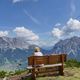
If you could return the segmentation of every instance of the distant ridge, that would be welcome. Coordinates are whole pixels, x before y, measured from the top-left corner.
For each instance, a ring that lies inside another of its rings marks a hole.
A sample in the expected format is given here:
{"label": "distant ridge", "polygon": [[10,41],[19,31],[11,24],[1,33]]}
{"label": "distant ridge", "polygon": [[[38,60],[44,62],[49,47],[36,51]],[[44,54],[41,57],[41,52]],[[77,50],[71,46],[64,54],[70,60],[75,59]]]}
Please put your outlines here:
{"label": "distant ridge", "polygon": [[54,53],[64,53],[68,54],[68,58],[71,59],[69,58],[76,59],[79,61],[80,61],[80,37],[75,36],[73,37],[68,39],[62,40],[61,40],[57,43],[55,45],[52,50]]}
{"label": "distant ridge", "polygon": [[29,45],[30,45],[27,40],[24,39],[20,37],[11,38],[9,37],[0,37],[0,48],[11,48],[16,49],[14,48],[19,48],[24,49],[22,48],[28,49]]}

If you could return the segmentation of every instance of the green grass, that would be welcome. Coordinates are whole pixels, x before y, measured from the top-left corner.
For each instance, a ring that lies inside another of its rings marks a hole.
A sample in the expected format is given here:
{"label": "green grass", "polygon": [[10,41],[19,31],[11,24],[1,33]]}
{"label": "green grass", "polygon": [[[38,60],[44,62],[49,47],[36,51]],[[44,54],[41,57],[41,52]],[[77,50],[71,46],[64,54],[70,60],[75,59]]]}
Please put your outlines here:
{"label": "green grass", "polygon": [[3,71],[1,71],[0,74],[0,78],[4,78],[6,76],[7,72]]}
{"label": "green grass", "polygon": [[71,59],[65,62],[67,68],[68,67],[80,67],[80,62],[78,62],[78,61],[74,59]]}
{"label": "green grass", "polygon": [[0,71],[0,78],[4,78],[6,76],[7,77],[17,75],[19,75],[25,72],[28,72],[28,70],[17,70],[14,72],[12,71],[8,72],[4,71]]}
{"label": "green grass", "polygon": [[14,75],[18,75],[27,71],[28,70],[16,70],[14,74]]}

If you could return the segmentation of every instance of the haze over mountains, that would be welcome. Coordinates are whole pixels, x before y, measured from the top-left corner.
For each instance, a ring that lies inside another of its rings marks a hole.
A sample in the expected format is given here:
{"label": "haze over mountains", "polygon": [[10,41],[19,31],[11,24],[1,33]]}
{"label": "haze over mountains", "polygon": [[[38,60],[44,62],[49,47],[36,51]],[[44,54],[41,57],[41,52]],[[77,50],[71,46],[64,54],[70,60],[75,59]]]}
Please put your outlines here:
{"label": "haze over mountains", "polygon": [[22,38],[18,37],[14,38],[4,37],[0,37],[0,48],[4,48],[4,49],[9,48],[16,49],[14,48],[19,48],[22,49],[20,48],[24,49],[22,48],[28,49],[30,44],[25,40]]}

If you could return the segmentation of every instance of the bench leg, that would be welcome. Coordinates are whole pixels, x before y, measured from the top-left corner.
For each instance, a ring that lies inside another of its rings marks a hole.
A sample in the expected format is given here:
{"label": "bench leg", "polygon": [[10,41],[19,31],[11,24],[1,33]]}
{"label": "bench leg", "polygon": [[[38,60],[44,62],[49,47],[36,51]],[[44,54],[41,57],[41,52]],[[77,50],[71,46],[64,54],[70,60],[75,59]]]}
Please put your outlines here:
{"label": "bench leg", "polygon": [[33,68],[32,73],[32,80],[36,80],[35,68],[34,70]]}
{"label": "bench leg", "polygon": [[63,66],[60,66],[59,69],[59,73],[60,75],[64,75],[63,68]]}
{"label": "bench leg", "polygon": [[32,80],[36,80],[35,74],[34,76],[32,73]]}

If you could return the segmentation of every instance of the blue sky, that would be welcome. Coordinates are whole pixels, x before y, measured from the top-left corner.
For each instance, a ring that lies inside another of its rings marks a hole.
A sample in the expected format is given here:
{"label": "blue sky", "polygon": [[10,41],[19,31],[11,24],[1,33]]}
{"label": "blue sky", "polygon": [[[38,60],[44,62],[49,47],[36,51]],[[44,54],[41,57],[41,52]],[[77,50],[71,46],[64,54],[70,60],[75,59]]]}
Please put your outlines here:
{"label": "blue sky", "polygon": [[[80,8],[79,10],[80,6],[80,0],[0,0],[0,36],[17,36],[22,37],[24,34],[25,36],[24,37],[26,37],[31,40],[36,40],[38,39],[40,43],[44,43],[44,45],[48,44],[50,44],[48,43],[53,44],[57,41],[61,39],[65,39],[65,36],[70,37],[72,37],[74,34],[79,35],[80,23],[79,19],[80,13]],[[27,34],[27,37],[26,35]],[[37,39],[34,39],[35,38]]]}

